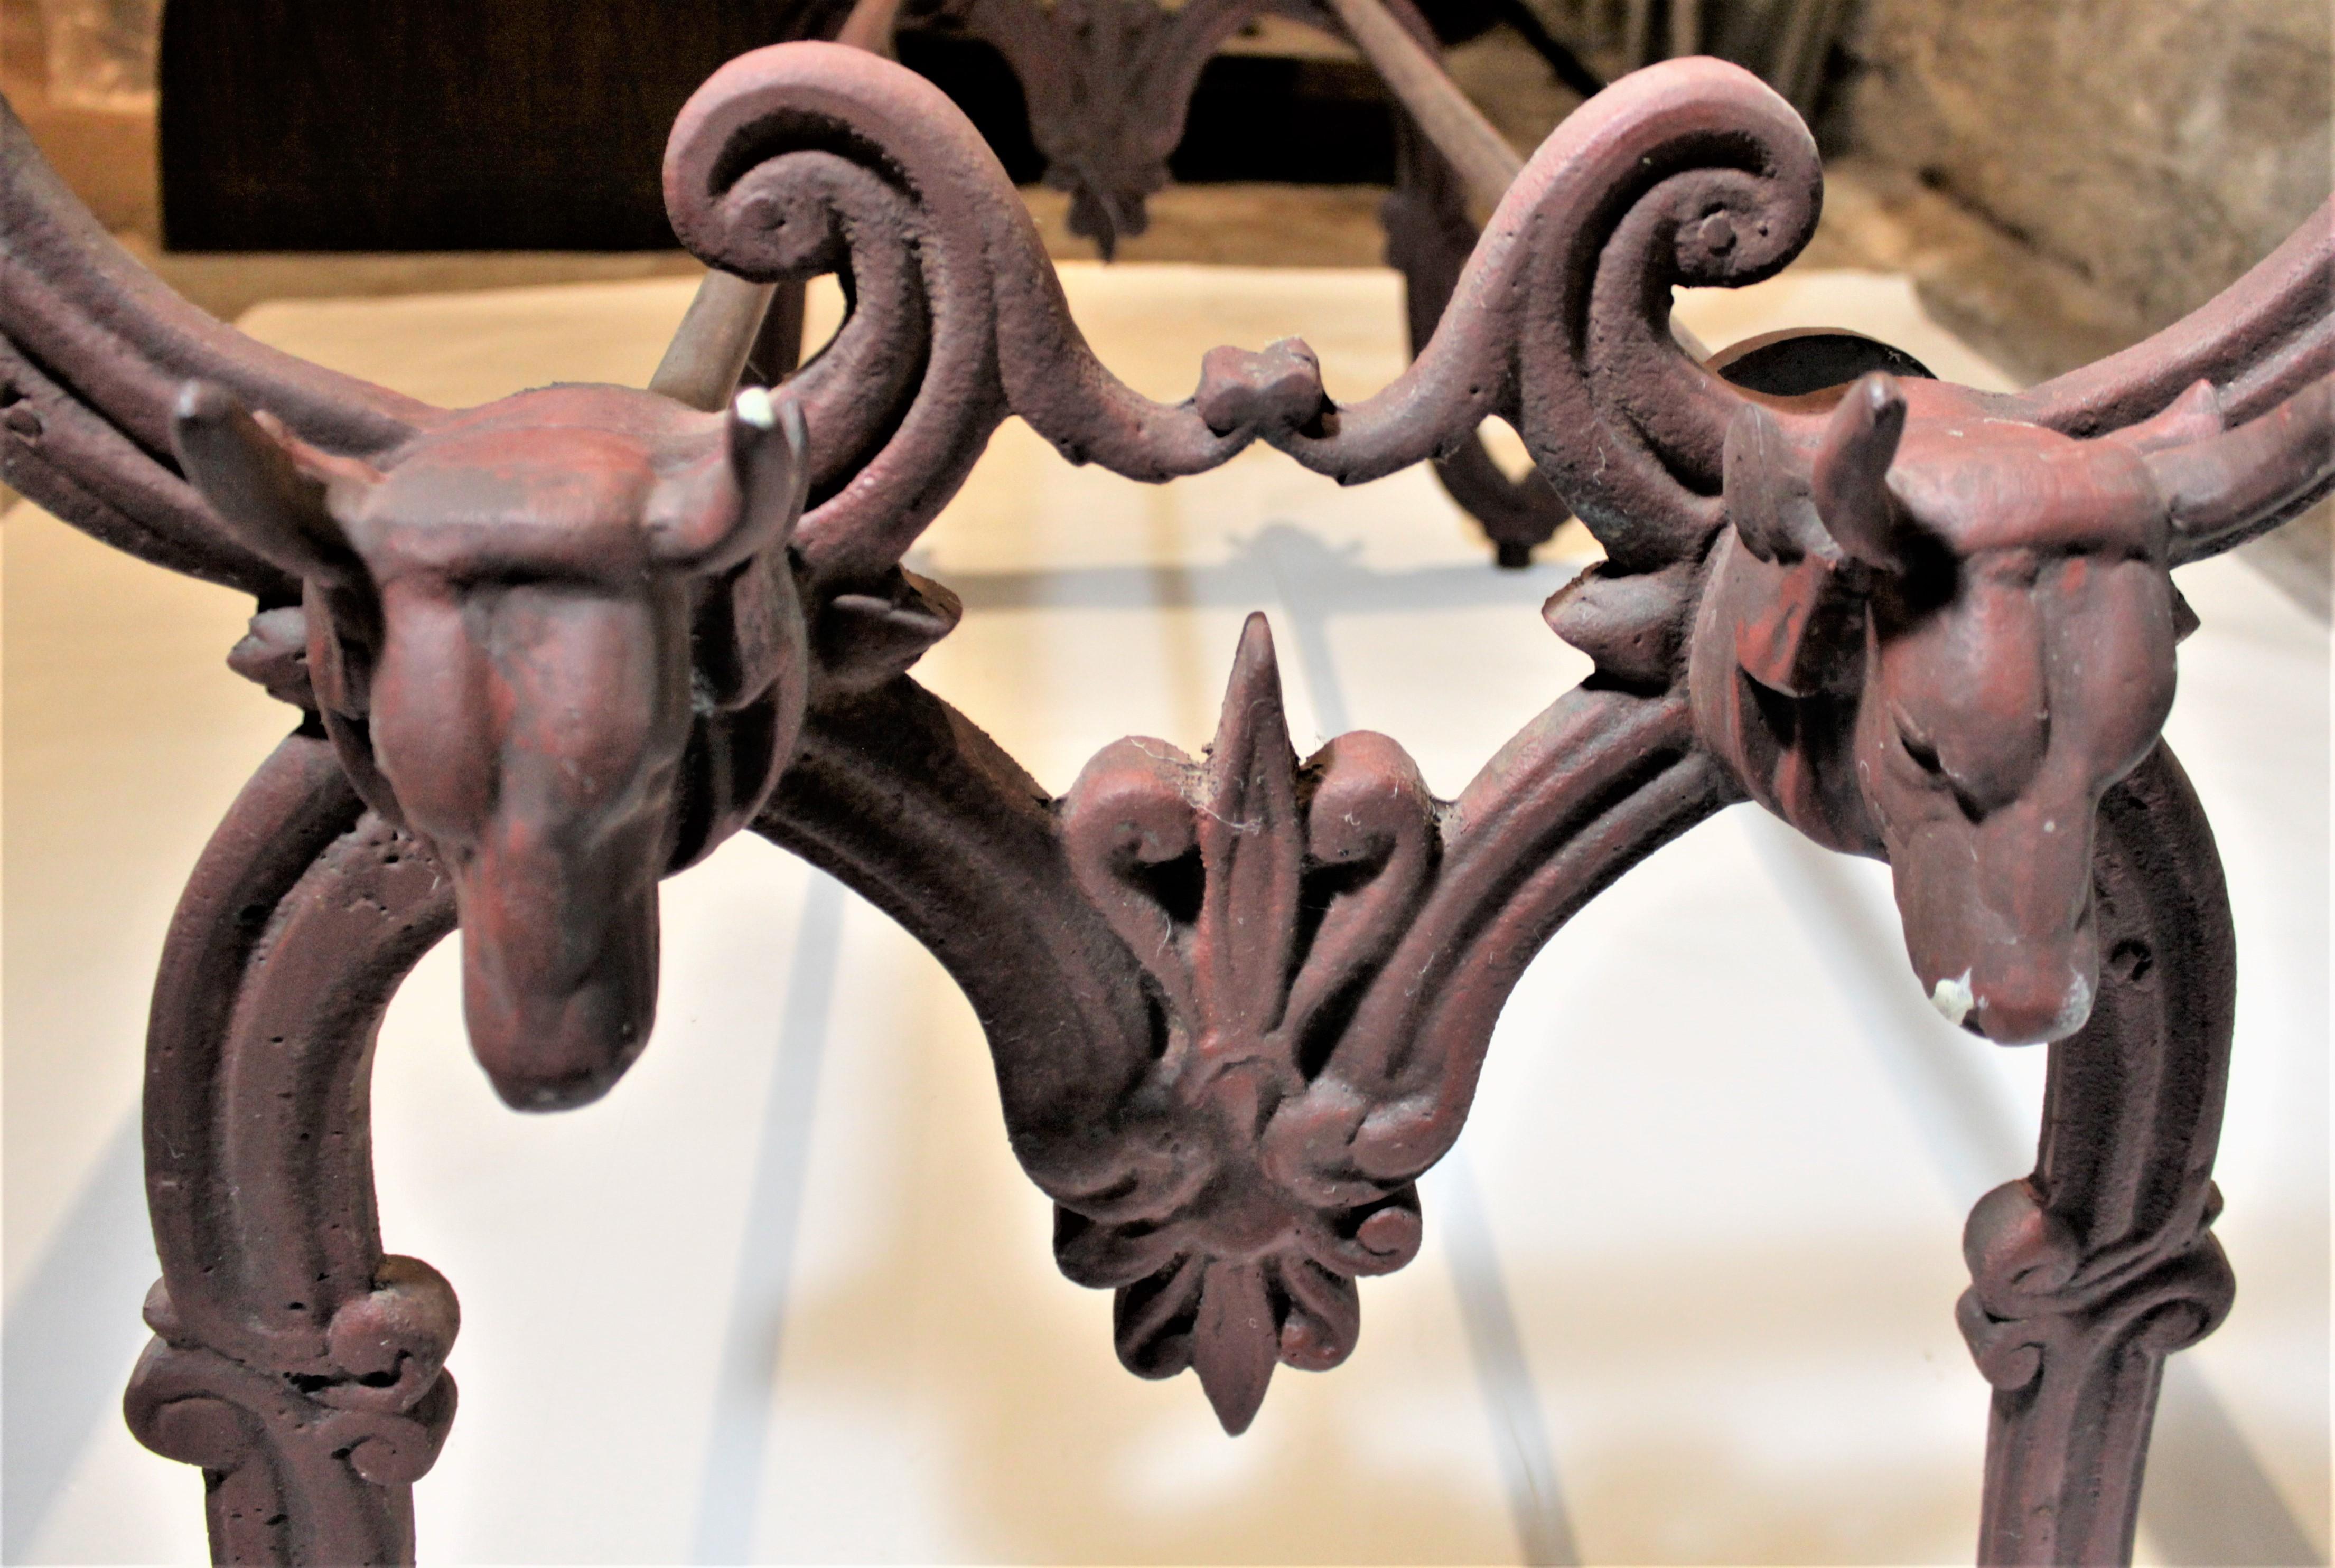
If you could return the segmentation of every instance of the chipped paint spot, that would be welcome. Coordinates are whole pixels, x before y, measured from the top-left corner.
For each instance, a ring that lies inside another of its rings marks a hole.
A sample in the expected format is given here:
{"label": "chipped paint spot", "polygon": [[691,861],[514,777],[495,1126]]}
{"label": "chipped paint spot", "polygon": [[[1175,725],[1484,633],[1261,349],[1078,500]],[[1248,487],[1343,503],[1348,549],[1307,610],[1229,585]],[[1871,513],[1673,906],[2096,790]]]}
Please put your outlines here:
{"label": "chipped paint spot", "polygon": [[1974,996],[1971,982],[1972,970],[1966,969],[1960,976],[1939,980],[1931,997],[1932,1003],[1948,1022],[1959,1028],[1974,1006]]}
{"label": "chipped paint spot", "polygon": [[2091,1010],[2094,993],[2092,985],[2082,974],[2074,975],[2054,1025],[2053,1035],[2055,1039],[2062,1039],[2078,1030],[2086,1021]]}
{"label": "chipped paint spot", "polygon": [[734,404],[735,413],[743,421],[761,431],[771,431],[777,423],[775,402],[767,389],[760,387],[750,387],[738,392]]}

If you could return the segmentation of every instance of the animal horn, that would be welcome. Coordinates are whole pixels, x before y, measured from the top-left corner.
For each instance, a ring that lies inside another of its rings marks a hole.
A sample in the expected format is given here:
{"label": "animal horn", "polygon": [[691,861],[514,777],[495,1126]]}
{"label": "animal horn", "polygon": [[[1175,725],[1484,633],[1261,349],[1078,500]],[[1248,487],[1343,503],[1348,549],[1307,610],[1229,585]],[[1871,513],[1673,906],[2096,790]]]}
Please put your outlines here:
{"label": "animal horn", "polygon": [[806,502],[809,481],[808,437],[800,411],[792,400],[781,401],[760,387],[741,390],[730,408],[720,449],[671,483],[663,506],[653,508],[647,522],[652,554],[668,563],[710,573],[722,570],[789,538]]}
{"label": "animal horn", "polygon": [[2174,532],[2173,555],[2176,562],[2196,559],[2231,547],[2276,522],[2335,481],[2335,375],[2316,381],[2251,422],[2205,439],[2148,453],[2144,460],[2165,500]]}
{"label": "animal horn", "polygon": [[325,482],[303,469],[281,428],[251,414],[225,387],[194,379],[182,384],[170,416],[173,440],[186,477],[238,541],[285,571],[300,577],[337,583],[359,569],[347,541],[327,508]]}
{"label": "animal horn", "polygon": [[1875,371],[1851,385],[1829,418],[1814,459],[1811,490],[1819,516],[1843,551],[1871,566],[1895,574],[1906,566],[1896,542],[1897,525],[1885,478],[1905,425],[1906,408],[1903,392],[1894,377]]}

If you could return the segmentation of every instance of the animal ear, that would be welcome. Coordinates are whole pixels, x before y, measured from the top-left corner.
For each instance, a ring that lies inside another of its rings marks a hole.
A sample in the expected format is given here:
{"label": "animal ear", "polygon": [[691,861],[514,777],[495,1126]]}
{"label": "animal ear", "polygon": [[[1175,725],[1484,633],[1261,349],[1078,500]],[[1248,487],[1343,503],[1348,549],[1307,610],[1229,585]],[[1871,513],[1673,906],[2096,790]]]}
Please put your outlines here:
{"label": "animal ear", "polygon": [[1811,488],[1817,509],[1827,531],[1846,554],[1876,569],[1898,574],[1906,565],[1898,545],[1898,522],[1885,479],[1904,430],[1906,410],[1903,391],[1894,378],[1875,371],[1852,385],[1831,414],[1815,456]]}
{"label": "animal ear", "polygon": [[1765,408],[1747,401],[1731,420],[1723,446],[1723,489],[1729,518],[1746,547],[1760,560],[1771,562],[1808,555],[1811,543],[1820,547],[1817,554],[1835,555],[1829,540],[1808,538],[1806,524],[1813,522],[1804,473],[1775,417]]}
{"label": "animal ear", "polygon": [[1756,614],[1743,616],[1737,623],[1733,647],[1738,663],[1751,679],[1772,691],[1797,698],[1854,691],[1862,676],[1865,647],[1865,595],[1849,586],[1829,564],[1809,556],[1773,575],[1767,596]]}
{"label": "animal ear", "polygon": [[198,380],[183,383],[172,410],[172,437],[186,477],[238,542],[293,576],[337,585],[361,579],[362,567],[326,504],[326,480],[313,469],[325,462],[354,478],[378,478],[363,464],[334,460],[291,439],[276,421],[248,412],[228,391],[214,383]]}
{"label": "animal ear", "polygon": [[720,572],[790,538],[807,498],[809,472],[807,432],[799,409],[791,400],[780,401],[761,387],[740,391],[728,413],[720,448],[664,486],[645,522],[652,555],[664,563],[702,572]]}

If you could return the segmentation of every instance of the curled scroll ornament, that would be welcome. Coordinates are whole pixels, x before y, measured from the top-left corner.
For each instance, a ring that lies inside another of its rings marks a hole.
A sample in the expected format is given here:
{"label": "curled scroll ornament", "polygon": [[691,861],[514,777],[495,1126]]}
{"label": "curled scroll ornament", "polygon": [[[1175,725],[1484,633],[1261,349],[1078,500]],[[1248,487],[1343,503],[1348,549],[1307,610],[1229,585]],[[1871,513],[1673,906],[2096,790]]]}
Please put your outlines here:
{"label": "curled scroll ornament", "polygon": [[1804,124],[1749,73],[1714,61],[1683,61],[1618,83],[1552,134],[1496,212],[1435,336],[1407,372],[1373,397],[1342,407],[1323,392],[1314,356],[1299,343],[1211,353],[1194,397],[1171,406],[1138,395],[1100,364],[1077,330],[1026,212],[974,131],[935,89],[881,61],[836,45],[795,43],[755,52],[724,66],[683,109],[668,148],[664,184],[677,234],[706,261],[761,282],[841,270],[855,305],[838,337],[790,382],[814,435],[814,501],[802,527],[802,551],[821,576],[845,580],[883,572],[952,494],[988,432],[1009,413],[1022,417],[1071,460],[1154,482],[1213,467],[1260,437],[1343,483],[1365,482],[1435,456],[1497,414],[1516,423],[1543,471],[1571,498],[1617,562],[1635,569],[1697,556],[1719,520],[1719,452],[1738,398],[1666,334],[1671,286],[1739,286],[1772,275],[1812,234],[1819,198],[1819,163]]}
{"label": "curled scroll ornament", "polygon": [[[1891,800],[1850,801],[1842,762],[1797,726],[1784,749],[1813,787],[1803,809],[1773,792],[1775,754],[1755,752],[1716,698],[1688,721],[1697,664],[1720,687],[1768,676],[1780,696],[1852,716],[1878,677],[1856,654],[1867,624],[1894,640],[1891,606],[1963,605],[1953,563],[2002,551],[2074,563],[2106,547],[2127,556],[2142,611],[2069,602],[2065,635],[2133,634],[2167,674],[2177,616],[2164,569],[2292,511],[2326,487],[2323,326],[2325,239],[2308,230],[2219,305],[2131,356],[2122,378],[2166,384],[2160,360],[2210,386],[2185,415],[2104,373],[2018,398],[1814,386],[1742,392],[1679,353],[1665,320],[1673,286],[1752,282],[1804,244],[1817,206],[1815,154],[1797,121],[1748,75],[1694,61],[1622,83],[1553,137],[1497,214],[1434,340],[1393,386],[1352,406],[1324,397],[1302,344],[1212,355],[1194,399],[1169,409],[1128,393],[1078,341],[1001,181],[972,198],[993,283],[932,311],[936,355],[965,323],[981,399],[958,401],[954,444],[1018,411],[1069,454],[1153,479],[1260,437],[1349,482],[1416,461],[1494,412],[1516,421],[1547,475],[1608,546],[1609,562],[1550,608],[1554,624],[1597,658],[1598,677],[1530,728],[1448,811],[1404,813],[1421,851],[1393,832],[1361,880],[1307,903],[1300,889],[1339,860],[1302,847],[1307,778],[1325,789],[1337,758],[1292,771],[1259,694],[1268,648],[1249,634],[1212,760],[1197,765],[1153,742],[1128,742],[1099,758],[1063,805],[1073,871],[1146,971],[1152,1026],[1082,1037],[1126,1089],[1102,1126],[1028,1089],[1061,1078],[1031,1042],[1065,1038],[992,954],[960,952],[952,966],[988,1022],[1017,1153],[1062,1210],[1058,1244],[1072,1276],[1119,1287],[1121,1356],[1151,1374],[1195,1365],[1228,1427],[1245,1425],[1274,1360],[1317,1366],[1351,1348],[1355,1321],[1348,1279],[1410,1251],[1410,1179],[1448,1147],[1506,984],[1577,900],[1665,837],[1744,789],[1836,847],[1884,853]],[[1904,492],[1855,490],[1979,420],[2001,430],[1972,468],[2017,466],[2064,425],[2094,438],[2144,421],[2103,463],[2175,447],[2201,455],[2161,461],[2115,540],[2044,514],[1995,537],[1960,536],[1934,511],[1905,524],[1943,541],[1943,566],[1853,560],[1829,596],[1725,567],[1729,551],[1839,566],[1857,515],[1900,526]],[[2107,728],[2064,805],[2074,857],[2060,903],[2088,930],[2091,815],[2147,748],[2163,709],[2075,694]],[[797,791],[783,787],[763,830],[834,865],[897,912],[945,895],[916,863],[838,856]],[[2180,526],[2180,466],[2231,469],[2222,431],[2241,426],[2260,489],[2208,533]],[[741,122],[801,128],[784,61],[741,60],[728,91],[760,106]],[[2016,865],[2051,801],[2010,781],[1987,859]],[[749,140],[694,140],[711,111],[685,117],[668,172],[749,168]],[[1260,991],[1222,965],[1228,899],[1278,978]],[[1352,972],[1331,1039],[1297,999],[1318,964]],[[935,274],[965,257],[964,231],[930,204],[916,255]],[[920,820],[1011,816],[945,790],[916,794]],[[2025,1027],[2007,991],[1980,981],[1969,1006],[2014,1037]],[[881,115],[851,121],[911,194],[920,163],[868,127]],[[1942,898],[1900,876],[1916,957]],[[1979,637],[1986,679],[2017,687],[2025,654]],[[722,211],[790,155],[780,150],[707,197]],[[2097,981],[2077,1008],[2055,1004],[2037,1028],[2056,1038],[2081,1024]],[[1412,913],[1400,940],[1358,914],[1364,899]],[[1391,1245],[1366,1261],[1336,1251],[1367,1222]],[[1388,742],[1378,791],[1400,800],[1404,764]],[[1897,688],[1962,675],[1914,657]],[[745,267],[733,226],[704,254]],[[1341,913],[1363,937],[1345,950],[1323,936]],[[2203,1232],[2203,1214],[2165,1229],[2177,1249]],[[1379,984],[1416,959],[1420,984]],[[1587,800],[1635,803],[1602,818]],[[701,186],[675,180],[677,211]]]}

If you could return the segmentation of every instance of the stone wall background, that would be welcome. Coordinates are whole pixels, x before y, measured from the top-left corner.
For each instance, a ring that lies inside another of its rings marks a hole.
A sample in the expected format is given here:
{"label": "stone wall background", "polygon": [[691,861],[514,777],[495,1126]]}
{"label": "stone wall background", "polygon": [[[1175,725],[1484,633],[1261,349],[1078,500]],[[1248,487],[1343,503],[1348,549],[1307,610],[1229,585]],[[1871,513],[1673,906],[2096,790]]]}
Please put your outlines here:
{"label": "stone wall background", "polygon": [[[1843,32],[1824,132],[1829,147],[1883,174],[1910,179],[2001,235],[2010,263],[2024,249],[2052,277],[2037,291],[2003,290],[1983,280],[1933,280],[1950,313],[2030,374],[2053,373],[2092,356],[2099,333],[2129,340],[2179,318],[2238,277],[2327,200],[2335,153],[2330,140],[2333,18],[2326,0],[1861,0]],[[2071,331],[2023,318],[2005,292],[2078,303]]]}

